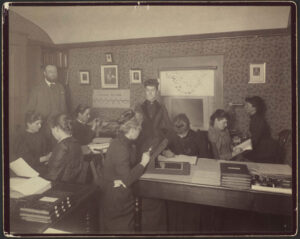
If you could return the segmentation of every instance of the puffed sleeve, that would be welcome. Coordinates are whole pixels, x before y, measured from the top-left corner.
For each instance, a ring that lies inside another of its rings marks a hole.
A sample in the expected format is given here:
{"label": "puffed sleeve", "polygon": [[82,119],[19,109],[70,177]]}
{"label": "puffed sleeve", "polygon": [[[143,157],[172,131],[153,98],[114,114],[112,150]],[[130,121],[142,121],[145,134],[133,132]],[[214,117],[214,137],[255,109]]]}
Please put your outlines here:
{"label": "puffed sleeve", "polygon": [[51,180],[56,180],[64,169],[65,157],[66,154],[68,149],[66,145],[64,144],[58,144],[54,149],[51,156],[49,160],[48,167],[48,172],[46,176],[46,178],[50,179]]}
{"label": "puffed sleeve", "polygon": [[117,145],[119,146],[118,148],[116,143],[111,149],[111,153],[110,158],[114,160],[114,164],[115,170],[117,174],[120,178],[116,178],[122,180],[124,184],[128,187],[134,182],[143,174],[144,168],[141,164],[138,164],[132,168],[131,169],[130,160],[130,153],[129,151],[130,149],[124,146]]}

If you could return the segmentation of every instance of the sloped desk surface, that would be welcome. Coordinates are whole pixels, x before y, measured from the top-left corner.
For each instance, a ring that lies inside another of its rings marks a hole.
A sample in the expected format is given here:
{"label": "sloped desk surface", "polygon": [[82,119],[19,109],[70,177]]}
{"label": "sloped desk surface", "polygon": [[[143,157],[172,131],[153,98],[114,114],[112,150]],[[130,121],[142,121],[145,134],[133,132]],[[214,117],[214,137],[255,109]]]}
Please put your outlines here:
{"label": "sloped desk surface", "polygon": [[[220,186],[220,169],[219,167],[220,161],[209,159],[198,159],[197,165],[192,165],[190,175],[176,175],[154,174],[144,174],[136,185],[136,191],[139,196],[144,197],[170,200],[214,206],[253,211],[263,213],[267,213],[287,215],[293,215],[293,199],[292,195],[275,192],[267,192],[252,190],[245,190],[228,188]],[[258,165],[254,163],[247,163],[248,167],[257,168]],[[264,167],[266,165],[260,165]]]}
{"label": "sloped desk surface", "polygon": [[[97,192],[97,187],[93,185],[77,184],[70,184],[58,183],[51,188],[58,190],[70,192],[74,192],[74,198],[77,200],[74,200],[71,208],[61,217],[52,223],[48,223],[28,222],[22,220],[14,213],[10,212],[10,223],[6,231],[7,234],[16,236],[21,235],[42,234],[45,230],[59,222],[63,220],[68,215],[76,210],[82,205],[86,204],[89,199]],[[10,199],[11,201],[17,199]]]}

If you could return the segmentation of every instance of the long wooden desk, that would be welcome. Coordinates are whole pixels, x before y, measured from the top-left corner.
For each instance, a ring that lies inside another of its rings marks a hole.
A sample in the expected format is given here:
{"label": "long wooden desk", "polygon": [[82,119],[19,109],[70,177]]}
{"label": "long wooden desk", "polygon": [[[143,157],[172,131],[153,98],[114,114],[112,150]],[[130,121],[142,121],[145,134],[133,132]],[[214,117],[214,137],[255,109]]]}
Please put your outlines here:
{"label": "long wooden desk", "polygon": [[[64,228],[64,224],[70,224],[67,219],[74,217],[74,213],[84,210],[83,215],[85,217],[88,210],[87,206],[94,205],[94,211],[98,203],[90,203],[89,200],[97,195],[97,188],[95,185],[75,184],[57,184],[52,189],[64,191],[73,192],[75,200],[74,200],[71,208],[64,214],[59,218],[52,223],[47,223],[29,222],[22,220],[18,217],[17,213],[8,212],[6,213],[10,213],[9,217],[10,223],[9,228],[5,228],[5,232],[10,235],[18,236],[21,235],[31,235],[42,234],[45,230],[49,228],[58,226],[60,230],[66,230],[70,229],[70,225],[66,226],[69,228]],[[84,230],[77,225],[71,225],[72,229],[79,231],[72,231],[72,233],[83,233],[87,235],[88,231]],[[91,222],[85,220],[90,220],[89,216],[88,218],[80,218],[82,224]],[[10,200],[15,200],[14,198]]]}
{"label": "long wooden desk", "polygon": [[180,175],[176,176],[176,180],[172,175],[173,181],[163,176],[159,175],[156,177],[142,177],[136,185],[136,191],[138,196],[152,198],[171,200],[213,206],[252,211],[262,213],[267,213],[293,216],[293,199],[292,195],[280,193],[259,191],[248,189],[250,190],[243,190],[227,188],[216,185],[210,185],[191,183],[193,181],[189,177]]}

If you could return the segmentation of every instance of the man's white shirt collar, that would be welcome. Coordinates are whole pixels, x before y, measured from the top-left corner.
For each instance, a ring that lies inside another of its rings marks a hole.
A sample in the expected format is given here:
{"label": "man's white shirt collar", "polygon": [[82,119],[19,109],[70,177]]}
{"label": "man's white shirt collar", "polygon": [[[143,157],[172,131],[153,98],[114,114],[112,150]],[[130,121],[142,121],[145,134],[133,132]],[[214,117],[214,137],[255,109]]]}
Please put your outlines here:
{"label": "man's white shirt collar", "polygon": [[50,82],[45,78],[46,85],[47,84],[50,88],[51,85],[55,85],[55,82]]}

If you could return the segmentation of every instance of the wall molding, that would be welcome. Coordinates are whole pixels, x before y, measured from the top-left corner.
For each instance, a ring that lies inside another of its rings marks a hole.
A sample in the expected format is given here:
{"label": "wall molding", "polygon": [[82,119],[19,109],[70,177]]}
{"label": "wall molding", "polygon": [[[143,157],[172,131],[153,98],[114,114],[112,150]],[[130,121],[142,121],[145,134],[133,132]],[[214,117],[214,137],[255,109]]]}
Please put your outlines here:
{"label": "wall molding", "polygon": [[63,49],[70,48],[88,48],[93,47],[112,46],[129,45],[142,44],[165,43],[178,42],[195,41],[211,39],[233,38],[248,37],[270,36],[285,35],[290,35],[290,28],[281,28],[279,29],[258,30],[246,31],[229,32],[221,33],[216,33],[202,34],[192,35],[174,36],[162,37],[144,38],[132,39],[116,40],[104,41],[90,42],[74,43],[58,44],[54,44],[55,47]]}

